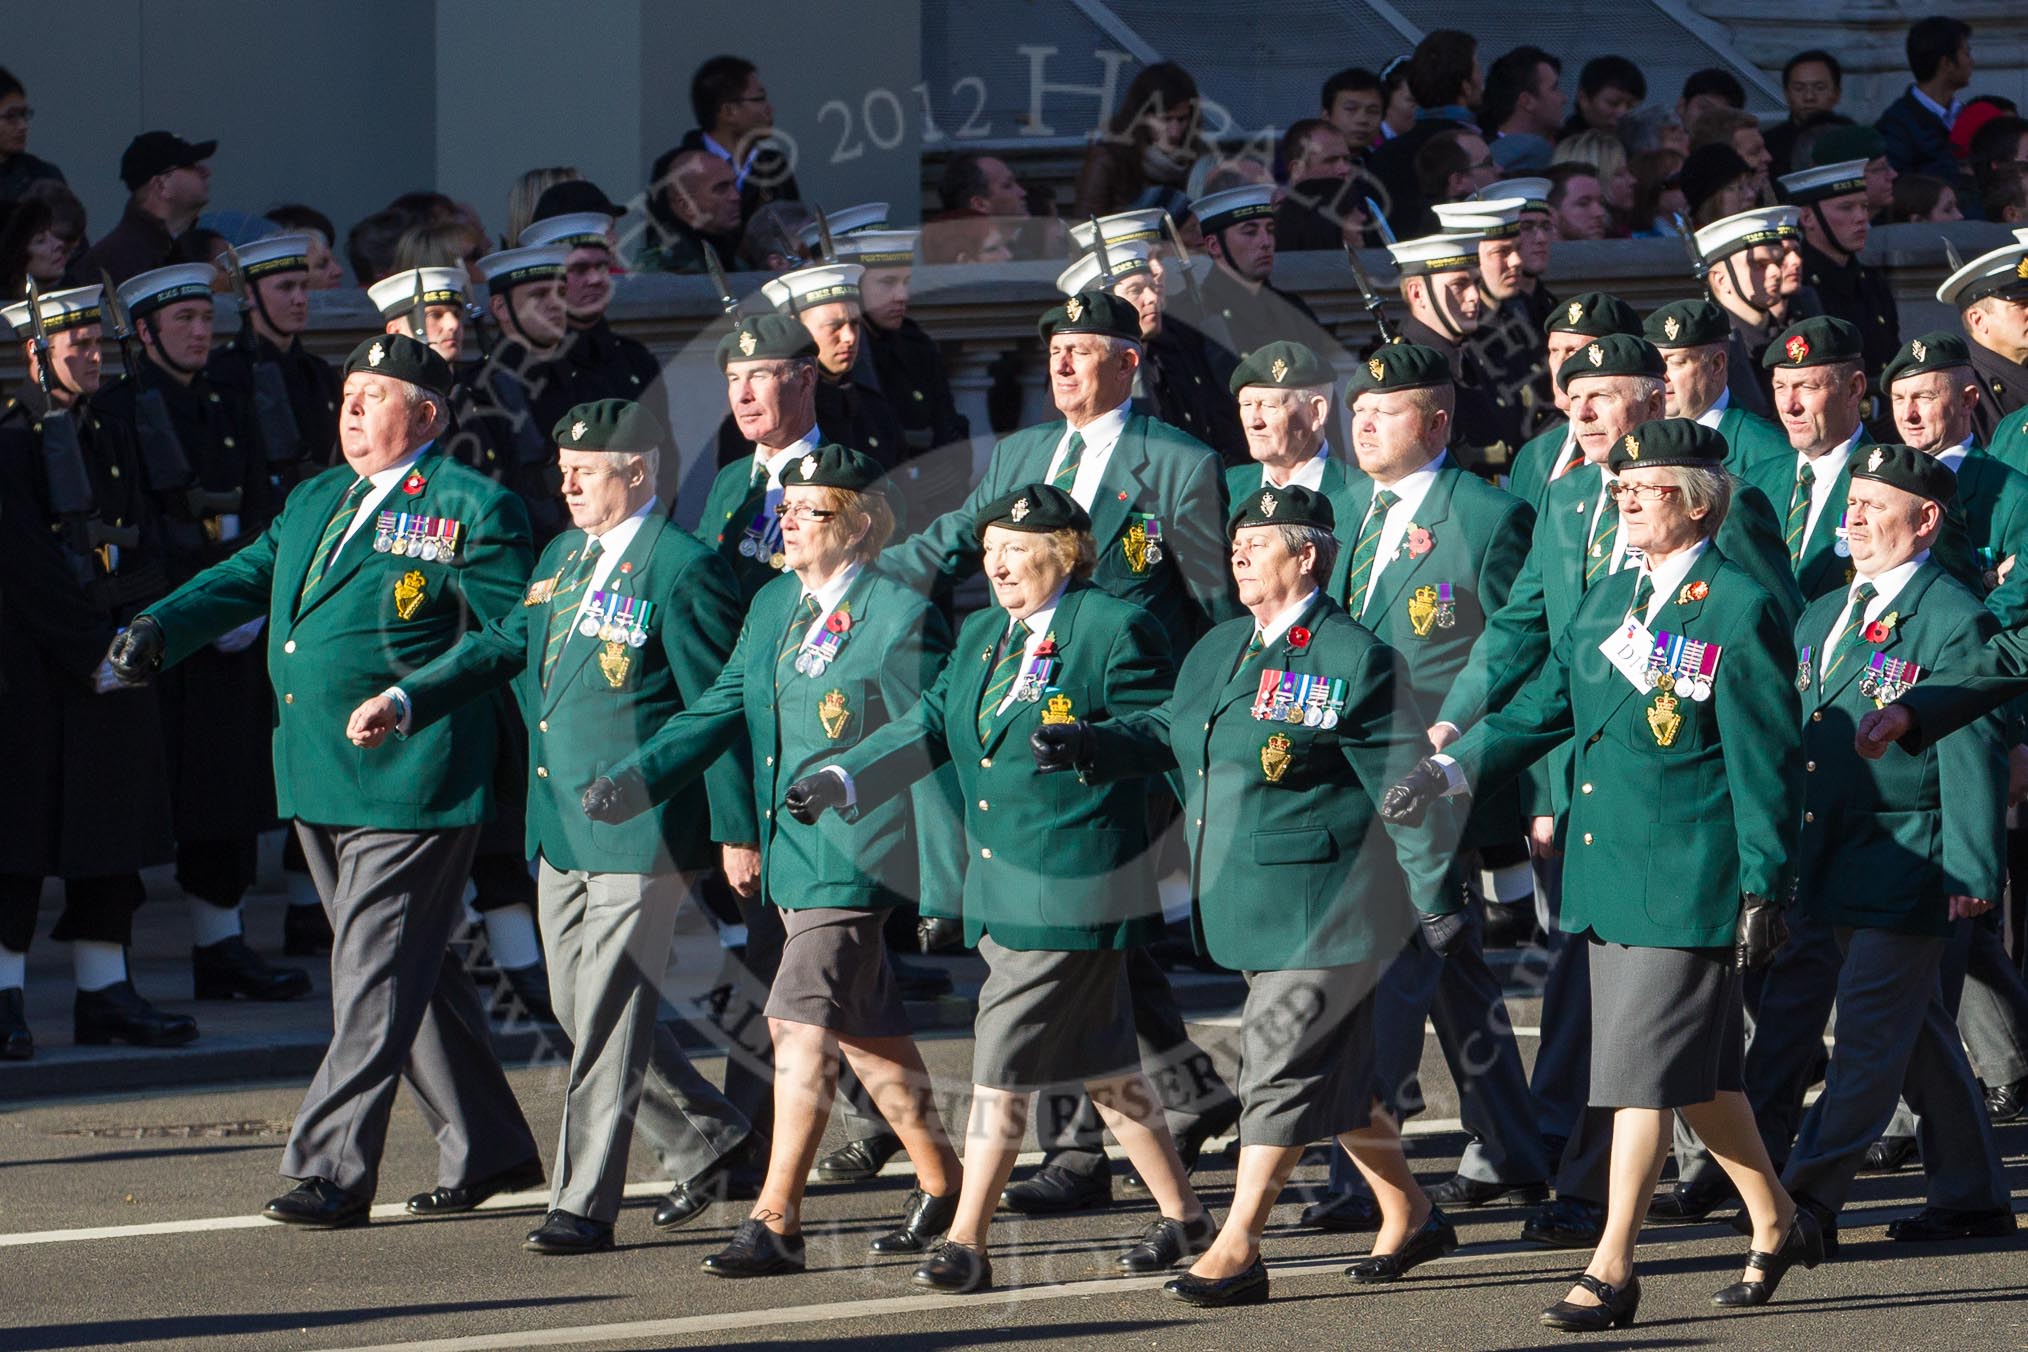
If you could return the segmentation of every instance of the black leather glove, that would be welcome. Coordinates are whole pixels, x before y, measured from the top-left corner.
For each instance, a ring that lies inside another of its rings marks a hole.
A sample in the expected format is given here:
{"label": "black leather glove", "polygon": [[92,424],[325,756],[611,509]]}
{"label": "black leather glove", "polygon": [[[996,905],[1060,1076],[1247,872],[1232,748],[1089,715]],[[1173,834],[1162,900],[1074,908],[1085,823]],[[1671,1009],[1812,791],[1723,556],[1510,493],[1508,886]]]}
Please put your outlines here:
{"label": "black leather glove", "polygon": [[1443,796],[1449,785],[1443,767],[1431,758],[1424,758],[1405,776],[1383,794],[1380,810],[1382,818],[1389,823],[1412,826],[1420,825],[1430,804]]}
{"label": "black leather glove", "polygon": [[797,779],[784,792],[783,805],[788,814],[802,824],[813,825],[826,810],[835,810],[844,806],[846,799],[845,784],[838,775],[820,772]]}
{"label": "black leather glove", "polygon": [[593,781],[584,792],[581,799],[581,807],[587,817],[595,821],[611,824],[622,822],[632,814],[626,810],[621,789],[612,778],[601,776]]}
{"label": "black leather glove", "polygon": [[1442,915],[1419,913],[1418,918],[1423,940],[1431,950],[1440,956],[1448,956],[1459,943],[1468,928],[1468,913],[1462,910]]}
{"label": "black leather glove", "polygon": [[1093,750],[1093,740],[1089,725],[1080,719],[1069,723],[1040,725],[1031,734],[1029,742],[1039,773],[1090,769]]}
{"label": "black leather glove", "polygon": [[159,625],[150,616],[142,615],[133,620],[129,626],[115,637],[108,651],[107,660],[115,676],[121,681],[131,685],[145,684],[160,667],[166,643]]}
{"label": "black leather glove", "polygon": [[1788,937],[1789,930],[1783,908],[1775,900],[1750,893],[1744,893],[1735,948],[1736,966],[1742,971],[1762,966],[1771,960]]}
{"label": "black leather glove", "polygon": [[961,921],[953,918],[923,916],[919,918],[916,931],[919,951],[925,955],[937,952],[954,951],[961,948],[963,943],[963,926]]}

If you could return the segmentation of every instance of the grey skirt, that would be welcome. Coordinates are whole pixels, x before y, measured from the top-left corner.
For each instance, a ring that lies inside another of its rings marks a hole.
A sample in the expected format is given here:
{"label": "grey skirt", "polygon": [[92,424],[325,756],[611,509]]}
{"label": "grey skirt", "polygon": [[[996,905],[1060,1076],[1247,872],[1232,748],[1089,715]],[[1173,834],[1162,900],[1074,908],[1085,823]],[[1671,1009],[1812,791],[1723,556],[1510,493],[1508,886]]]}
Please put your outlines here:
{"label": "grey skirt", "polygon": [[1082,1084],[1139,1069],[1139,1053],[1125,974],[1126,953],[1121,950],[1049,951],[1010,950],[983,934],[977,947],[990,968],[979,995],[974,1034],[973,1083],[991,1088],[1024,1091]]}
{"label": "grey skirt", "polygon": [[1677,1108],[1709,1102],[1718,1092],[1743,1090],[1744,1017],[1740,976],[1729,948],[1684,949],[1626,946],[1593,939],[1588,953],[1592,1004],[1592,1038],[1589,1102],[1593,1107]]}
{"label": "grey skirt", "polygon": [[1242,1104],[1239,1133],[1241,1145],[1300,1146],[1368,1125],[1376,1074],[1373,996],[1385,964],[1366,962],[1342,967],[1242,973],[1249,987],[1242,1014],[1238,1093]]}
{"label": "grey skirt", "polygon": [[781,911],[785,935],[779,964],[764,1011],[767,1017],[814,1025],[853,1036],[878,1037],[907,1035],[911,1031],[883,941],[886,912],[844,908],[813,908]]}

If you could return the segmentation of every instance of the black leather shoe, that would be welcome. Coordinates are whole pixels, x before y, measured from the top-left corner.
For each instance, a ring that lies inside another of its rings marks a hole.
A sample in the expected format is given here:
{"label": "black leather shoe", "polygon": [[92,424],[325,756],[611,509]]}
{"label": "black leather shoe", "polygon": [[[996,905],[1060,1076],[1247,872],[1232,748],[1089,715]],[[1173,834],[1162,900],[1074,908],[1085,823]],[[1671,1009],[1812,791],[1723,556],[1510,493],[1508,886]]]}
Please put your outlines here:
{"label": "black leather shoe", "polygon": [[1147,1274],[1168,1270],[1185,1257],[1193,1257],[1206,1251],[1216,1237],[1217,1228],[1208,1212],[1202,1212],[1186,1221],[1163,1217],[1150,1224],[1139,1242],[1116,1259],[1116,1267],[1129,1274]]}
{"label": "black leather shoe", "polygon": [[724,1154],[692,1178],[676,1184],[657,1207],[650,1221],[655,1229],[665,1230],[678,1228],[695,1219],[717,1201],[750,1200],[758,1196],[758,1186],[750,1177],[751,1170],[745,1167],[753,1161],[755,1139],[751,1135],[738,1146]]}
{"label": "black leather shoe", "polygon": [[1988,1089],[1985,1095],[1985,1102],[1990,1119],[1996,1123],[2015,1120],[2028,1111],[2028,1078]]}
{"label": "black leather shoe", "polygon": [[1399,1280],[1415,1267],[1453,1252],[1458,1246],[1457,1233],[1440,1210],[1434,1208],[1425,1222],[1396,1252],[1372,1255],[1345,1268],[1345,1276],[1358,1283],[1378,1283]]}
{"label": "black leather shoe", "polygon": [[1377,1230],[1380,1223],[1379,1207],[1373,1199],[1362,1194],[1347,1192],[1329,1195],[1325,1200],[1307,1206],[1301,1214],[1299,1225],[1337,1233],[1356,1233]]}
{"label": "black leather shoe", "polygon": [[406,1209],[410,1215],[433,1216],[470,1212],[496,1194],[539,1187],[546,1181],[540,1159],[531,1159],[487,1178],[453,1188],[440,1186],[428,1192],[414,1195],[407,1200]]}
{"label": "black leather shoe", "polygon": [[1538,1205],[1548,1200],[1548,1188],[1544,1182],[1516,1183],[1489,1182],[1456,1175],[1428,1189],[1427,1195],[1436,1206],[1474,1208],[1502,1201],[1515,1205]]}
{"label": "black leather shoe", "polygon": [[928,1259],[917,1268],[910,1279],[914,1285],[942,1292],[969,1293],[989,1290],[992,1284],[992,1271],[990,1263],[982,1251],[945,1239]]}
{"label": "black leather shoe", "polygon": [[805,1271],[805,1247],[802,1235],[776,1235],[760,1220],[749,1218],[741,1223],[724,1249],[702,1261],[700,1269],[711,1275],[728,1278],[748,1278]]}
{"label": "black leather shoe", "polygon": [[291,905],[285,908],[283,927],[283,953],[290,957],[314,957],[330,954],[333,942],[333,934],[328,918],[320,905]]}
{"label": "black leather shoe", "polygon": [[[1236,1098],[1230,1098],[1211,1110],[1198,1116],[1176,1139],[1177,1150],[1186,1175],[1194,1171],[1209,1140],[1231,1129],[1238,1121],[1240,1106]],[[1130,1169],[1122,1177],[1122,1189],[1132,1192],[1147,1192],[1146,1183],[1135,1170]]]}
{"label": "black leather shoe", "polygon": [[273,966],[266,962],[238,935],[191,949],[194,995],[197,1000],[229,1000],[238,997],[259,1001],[285,1001],[300,998],[311,991],[310,975],[300,968]]}
{"label": "black leather shoe", "polygon": [[869,1255],[916,1254],[928,1252],[936,1241],[948,1230],[957,1210],[958,1194],[954,1192],[944,1197],[932,1197],[919,1187],[910,1191],[905,1201],[900,1226],[894,1231],[871,1240],[868,1246]]}
{"label": "black leather shoe", "polygon": [[1761,1282],[1743,1281],[1732,1283],[1714,1294],[1711,1304],[1723,1308],[1758,1307],[1771,1301],[1785,1272],[1799,1263],[1807,1269],[1814,1269],[1825,1257],[1822,1234],[1815,1216],[1807,1208],[1799,1207],[1781,1246],[1774,1254],[1750,1249],[1746,1266],[1764,1274]]}
{"label": "black leather shoe", "polygon": [[1090,1174],[1080,1173],[1061,1166],[1045,1164],[1030,1178],[1010,1185],[1001,1193],[1001,1206],[1023,1215],[1061,1214],[1109,1205],[1112,1199],[1110,1171],[1104,1164]]}
{"label": "black leather shoe", "polygon": [[1624,1287],[1617,1288],[1587,1274],[1579,1274],[1574,1282],[1589,1292],[1601,1302],[1594,1307],[1560,1300],[1542,1312],[1538,1320],[1545,1326],[1569,1332],[1600,1332],[1616,1327],[1630,1327],[1636,1322],[1640,1293],[1639,1277],[1630,1277]]}
{"label": "black leather shoe", "polygon": [[1884,1136],[1867,1147],[1860,1172],[1873,1173],[1897,1173],[1918,1155],[1917,1139],[1907,1136]]}
{"label": "black leather shoe", "polygon": [[1255,1262],[1243,1272],[1227,1278],[1207,1279],[1185,1273],[1169,1280],[1161,1289],[1164,1296],[1182,1303],[1201,1308],[1218,1308],[1266,1303],[1270,1293],[1269,1273],[1262,1261],[1257,1257]]}
{"label": "black leather shoe", "polygon": [[332,1230],[365,1225],[369,1219],[370,1199],[356,1195],[323,1178],[311,1177],[302,1180],[289,1192],[268,1202],[261,1213],[268,1220],[308,1229]]}
{"label": "black leather shoe", "polygon": [[1968,1238],[1996,1238],[2014,1234],[2016,1230],[2015,1216],[2009,1210],[1959,1210],[1935,1207],[1925,1207],[1913,1215],[1891,1222],[1886,1228],[1888,1238],[1898,1242],[1934,1242]]}
{"label": "black leather shoe", "polygon": [[548,1255],[568,1255],[597,1252],[614,1249],[614,1228],[612,1224],[596,1221],[561,1210],[551,1210],[543,1223],[525,1237],[523,1246],[526,1251]]}
{"label": "black leather shoe", "polygon": [[19,987],[0,990],[0,1060],[26,1060],[33,1058],[34,1046],[32,1033],[26,1022],[24,991]]}
{"label": "black leather shoe", "polygon": [[532,1020],[549,1025],[557,1025],[550,998],[546,963],[538,962],[527,966],[513,969],[501,968],[499,972],[504,984]]}
{"label": "black leather shoe", "polygon": [[1671,1191],[1656,1196],[1651,1203],[1649,1217],[1661,1223],[1690,1223],[1704,1220],[1715,1210],[1738,1201],[1737,1194],[1728,1181],[1721,1178],[1717,1180],[1701,1180],[1677,1184]]}
{"label": "black leather shoe", "polygon": [[828,1182],[861,1182],[878,1175],[885,1164],[903,1148],[898,1136],[883,1132],[867,1138],[852,1140],[845,1146],[820,1159],[814,1167],[818,1180]]}
{"label": "black leather shoe", "polygon": [[1581,1249],[1595,1247],[1601,1238],[1604,1220],[1604,1207],[1578,1198],[1559,1198],[1546,1204],[1528,1217],[1522,1228],[1521,1238],[1525,1241],[1553,1248]]}
{"label": "black leather shoe", "polygon": [[198,1037],[198,1027],[190,1016],[161,1011],[138,994],[131,981],[123,981],[97,991],[77,991],[74,1002],[74,1035],[77,1045],[104,1045],[118,1042],[147,1047],[169,1047],[185,1045]]}
{"label": "black leather shoe", "polygon": [[[1829,1208],[1798,1192],[1792,1196],[1799,1207],[1810,1212],[1816,1221],[1821,1235],[1824,1259],[1835,1259],[1840,1251],[1836,1215]],[[1749,1213],[1743,1207],[1726,1222],[1729,1228],[1743,1237],[1752,1238],[1753,1224]]]}

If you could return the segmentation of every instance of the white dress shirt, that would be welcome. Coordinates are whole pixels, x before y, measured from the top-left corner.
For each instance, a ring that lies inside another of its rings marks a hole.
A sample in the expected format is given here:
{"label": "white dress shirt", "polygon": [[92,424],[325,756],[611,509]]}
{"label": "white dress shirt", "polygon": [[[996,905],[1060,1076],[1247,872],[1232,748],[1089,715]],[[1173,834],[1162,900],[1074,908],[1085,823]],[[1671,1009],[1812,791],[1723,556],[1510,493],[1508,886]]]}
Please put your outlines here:
{"label": "white dress shirt", "polygon": [[[1811,460],[1800,452],[1796,452],[1796,467],[1790,479],[1791,492],[1802,465],[1807,462],[1812,468],[1811,501],[1804,534],[1805,551],[1816,534],[1819,522],[1829,508],[1833,507],[1832,499],[1837,480],[1864,433],[1864,426],[1857,428],[1846,443]],[[1785,521],[1789,503],[1785,501],[1775,505],[1778,515]],[[1843,503],[1837,504],[1841,524],[1843,519]]]}
{"label": "white dress shirt", "polygon": [[378,509],[388,496],[409,474],[417,462],[433,446],[431,441],[398,465],[367,475],[370,487],[361,501],[340,543],[340,552],[366,522],[376,519]]}
{"label": "white dress shirt", "polygon": [[1876,594],[1868,603],[1863,613],[1863,622],[1870,625],[1889,610],[1915,573],[1930,556],[1930,551],[1924,550],[1908,560],[1885,571],[1877,579],[1856,574],[1834,618],[1830,629],[1823,639],[1817,657],[1817,664],[1820,675],[1825,673],[1860,584],[1870,582],[1876,590]]}
{"label": "white dress shirt", "polygon": [[[1447,463],[1447,452],[1440,451],[1429,463],[1392,484],[1376,486],[1376,492],[1383,488],[1396,495],[1397,500],[1387,511],[1374,560],[1361,601],[1361,616],[1371,601],[1384,569],[1402,547],[1408,528],[1419,512],[1439,473]],[[1359,533],[1363,537],[1365,524],[1361,522]]]}
{"label": "white dress shirt", "polygon": [[1301,486],[1313,492],[1321,493],[1324,469],[1330,458],[1330,448],[1327,441],[1315,455],[1298,464],[1285,481],[1277,482],[1272,468],[1262,465],[1262,487],[1285,488],[1295,486]]}
{"label": "white dress shirt", "polygon": [[842,601],[846,592],[864,569],[864,565],[856,561],[849,564],[819,590],[813,593],[806,588],[802,594],[802,598],[816,597],[818,613],[805,630],[803,644],[811,643],[822,629],[829,616]]}
{"label": "white dress shirt", "polygon": [[[1598,530],[1598,523],[1607,506],[1609,487],[1618,481],[1605,465],[1598,466],[1599,482],[1586,535],[1584,566],[1588,575],[1591,559],[1590,549]],[[1608,574],[1616,572],[1625,566],[1628,546],[1623,517],[1615,530]]]}
{"label": "white dress shirt", "polygon": [[[1035,659],[1037,650],[1046,639],[1054,613],[1062,598],[1064,587],[1060,585],[1045,605],[1020,621],[1028,627],[1028,632],[1024,645],[1023,663],[1017,671],[1025,671],[1029,663]],[[995,714],[1004,714],[1013,702],[1020,683],[1018,678],[1011,683],[995,709]],[[1011,631],[1014,620],[1010,617],[1002,635],[1002,643]]]}
{"label": "white dress shirt", "polygon": [[1654,591],[1641,619],[1651,629],[1655,626],[1658,616],[1666,606],[1672,604],[1684,579],[1708,546],[1708,539],[1701,539],[1649,571]]}
{"label": "white dress shirt", "polygon": [[1694,420],[1707,428],[1717,429],[1724,413],[1728,410],[1730,403],[1729,387],[1722,387],[1715,402]]}
{"label": "white dress shirt", "polygon": [[1962,463],[1972,448],[1973,438],[1969,435],[1959,445],[1934,453],[1933,458],[1947,467],[1955,474],[1961,472]]}
{"label": "white dress shirt", "polygon": [[1067,429],[1050,461],[1043,483],[1053,483],[1056,473],[1068,454],[1070,437],[1074,431],[1083,437],[1083,450],[1069,495],[1090,513],[1101,480],[1131,412],[1130,400],[1079,428]]}
{"label": "white dress shirt", "polygon": [[584,608],[593,593],[603,589],[623,554],[637,535],[642,524],[656,508],[657,499],[651,497],[643,507],[599,536],[593,537],[587,531],[587,543],[595,539],[601,548],[593,572],[580,599],[576,617],[581,620]]}
{"label": "white dress shirt", "polygon": [[1263,648],[1276,642],[1290,629],[1314,601],[1319,591],[1313,587],[1304,597],[1282,610],[1265,626],[1256,623],[1256,633],[1260,637]]}

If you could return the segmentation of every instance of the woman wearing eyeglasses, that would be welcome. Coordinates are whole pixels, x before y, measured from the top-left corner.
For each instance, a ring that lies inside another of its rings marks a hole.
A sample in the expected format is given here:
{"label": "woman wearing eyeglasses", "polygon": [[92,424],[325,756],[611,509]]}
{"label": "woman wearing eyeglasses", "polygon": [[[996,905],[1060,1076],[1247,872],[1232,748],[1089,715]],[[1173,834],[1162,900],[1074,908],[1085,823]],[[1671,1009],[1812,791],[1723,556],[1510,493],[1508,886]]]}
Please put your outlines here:
{"label": "woman wearing eyeglasses", "polygon": [[1519,695],[1389,791],[1381,811],[1391,820],[1414,821],[1435,797],[1503,780],[1567,741],[1575,747],[1559,928],[1588,943],[1592,1017],[1589,1103],[1614,1110],[1611,1168],[1603,1235],[1584,1273],[1541,1322],[1564,1331],[1595,1331],[1634,1322],[1642,1292],[1633,1268],[1635,1243],[1669,1148],[1671,1112],[1682,1112],[1740,1194],[1753,1229],[1745,1273],[1712,1298],[1721,1308],[1764,1305],[1790,1266],[1814,1267],[1824,1254],[1822,1233],[1779,1184],[1743,1093],[1741,969],[1770,959],[1785,933],[1780,911],[1792,894],[1801,762],[1793,644],[1782,607],[1712,543],[1730,508],[1734,482],[1722,467],[1727,444],[1717,432],[1685,418],[1647,421],[1616,441],[1609,459],[1621,530],[1643,559],[1593,584],[1541,670]]}

